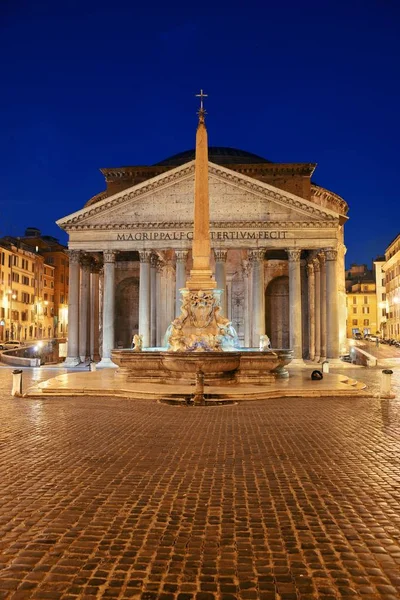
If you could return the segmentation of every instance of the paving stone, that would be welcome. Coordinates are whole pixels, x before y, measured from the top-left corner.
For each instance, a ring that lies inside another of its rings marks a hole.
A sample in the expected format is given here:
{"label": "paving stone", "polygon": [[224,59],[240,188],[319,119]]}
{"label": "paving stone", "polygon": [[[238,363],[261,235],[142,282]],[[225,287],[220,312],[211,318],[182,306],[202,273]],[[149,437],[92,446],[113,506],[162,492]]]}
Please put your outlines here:
{"label": "paving stone", "polygon": [[400,597],[400,400],[382,401],[377,398],[296,398],[199,409],[168,406],[151,402],[104,398],[52,398],[40,400],[10,398],[11,371],[0,368],[0,499],[0,598],[66,600],[108,598],[154,600],[323,600],[353,598],[394,600]]}

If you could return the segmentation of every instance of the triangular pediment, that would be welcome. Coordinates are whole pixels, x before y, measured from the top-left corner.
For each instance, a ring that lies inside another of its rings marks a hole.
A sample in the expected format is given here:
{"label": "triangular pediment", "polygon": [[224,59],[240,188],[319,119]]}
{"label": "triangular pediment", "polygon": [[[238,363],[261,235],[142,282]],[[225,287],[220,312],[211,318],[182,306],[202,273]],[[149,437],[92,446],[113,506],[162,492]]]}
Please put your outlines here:
{"label": "triangular pediment", "polygon": [[[102,229],[119,228],[135,224],[176,223],[191,223],[193,219],[194,173],[194,160],[168,172],[99,201],[57,221],[58,225],[65,230],[78,229]],[[259,222],[265,224],[283,225],[285,223],[329,222],[333,225],[340,216],[333,211],[319,206],[295,195],[213,163],[209,163],[210,222],[217,223]]]}

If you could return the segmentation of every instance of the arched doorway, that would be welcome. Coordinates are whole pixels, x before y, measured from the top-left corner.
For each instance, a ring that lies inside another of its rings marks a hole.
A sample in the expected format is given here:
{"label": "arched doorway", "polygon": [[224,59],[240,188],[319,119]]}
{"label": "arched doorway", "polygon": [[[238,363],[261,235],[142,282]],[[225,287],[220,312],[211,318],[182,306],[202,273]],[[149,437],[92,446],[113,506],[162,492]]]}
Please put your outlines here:
{"label": "arched doorway", "polygon": [[131,344],[133,334],[138,333],[139,313],[139,277],[131,277],[121,281],[118,285],[116,291],[116,308],[115,313],[116,317],[115,326],[115,341],[116,347],[121,347],[128,348]]}
{"label": "arched doorway", "polygon": [[267,286],[265,295],[266,313],[266,333],[270,336],[271,347],[279,349],[284,348],[289,348],[290,341],[289,334],[289,280],[287,276],[280,276],[273,279]]}

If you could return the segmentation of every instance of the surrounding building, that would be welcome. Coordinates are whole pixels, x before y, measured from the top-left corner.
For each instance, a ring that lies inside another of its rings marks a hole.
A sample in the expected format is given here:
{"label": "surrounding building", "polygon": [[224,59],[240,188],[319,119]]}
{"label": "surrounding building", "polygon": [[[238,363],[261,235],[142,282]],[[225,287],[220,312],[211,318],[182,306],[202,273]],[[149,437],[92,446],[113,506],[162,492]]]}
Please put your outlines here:
{"label": "surrounding building", "polygon": [[1,258],[0,263],[0,341],[17,340],[33,340],[38,338],[38,330],[39,324],[36,310],[37,276],[39,264],[43,262],[43,258],[38,256],[28,248],[24,247],[20,244],[15,244],[11,241],[2,239],[0,243]]}
{"label": "surrounding building", "polygon": [[362,282],[352,284],[351,288],[347,292],[347,338],[355,337],[358,334],[364,335],[377,333],[377,308],[376,285],[375,280],[371,277],[369,280],[365,277]]}
{"label": "surrounding building", "polygon": [[62,337],[67,334],[68,270],[68,256],[65,248],[54,239],[45,236],[41,237],[39,231],[39,236],[13,237],[8,236],[0,239],[0,341],[14,340],[29,341]]}
{"label": "surrounding building", "polygon": [[47,273],[53,268],[54,272],[53,283],[47,276],[43,275],[43,293],[39,300],[45,304],[47,301],[48,312],[52,313],[54,337],[61,338],[66,337],[68,333],[68,299],[69,277],[69,261],[67,249],[64,245],[60,244],[58,240],[52,236],[42,235],[39,229],[30,227],[26,230],[24,236],[19,239],[26,245],[32,248],[38,253],[43,256]]}
{"label": "surrounding building", "polygon": [[389,245],[385,252],[385,262],[383,266],[383,270],[385,274],[386,295],[387,309],[387,317],[386,334],[388,338],[400,340],[400,233]]}
{"label": "surrounding building", "polygon": [[[314,360],[338,357],[346,342],[346,302],[344,268],[344,226],[349,205],[341,198],[311,181],[316,164],[306,163],[275,163],[245,151],[221,147],[210,147],[208,165],[213,261],[218,286],[224,291],[223,310],[236,329],[243,346],[258,347],[261,334],[268,333],[273,347],[294,348],[295,358],[308,357]],[[191,241],[193,226],[194,150],[178,154],[154,165],[101,169],[106,181],[106,190],[90,199],[81,210],[59,220],[57,224],[69,234],[70,271],[68,364],[73,365],[89,357],[102,357],[101,366],[109,365],[112,347],[129,347],[133,333],[142,333],[144,347],[161,346],[168,326],[179,312],[179,289],[184,286],[191,267]]]}
{"label": "surrounding building", "polygon": [[373,261],[374,267],[376,290],[377,320],[377,330],[382,338],[388,338],[387,329],[387,318],[388,308],[386,290],[386,283],[384,270],[385,258],[384,256],[379,256]]}
{"label": "surrounding building", "polygon": [[347,298],[346,302],[347,306],[347,337],[353,337],[359,334],[364,335],[369,334],[378,335],[382,337],[387,337],[386,328],[387,307],[384,269],[385,257],[377,257],[373,264],[373,269],[368,269],[367,264],[352,264],[350,268],[346,270],[345,277]]}

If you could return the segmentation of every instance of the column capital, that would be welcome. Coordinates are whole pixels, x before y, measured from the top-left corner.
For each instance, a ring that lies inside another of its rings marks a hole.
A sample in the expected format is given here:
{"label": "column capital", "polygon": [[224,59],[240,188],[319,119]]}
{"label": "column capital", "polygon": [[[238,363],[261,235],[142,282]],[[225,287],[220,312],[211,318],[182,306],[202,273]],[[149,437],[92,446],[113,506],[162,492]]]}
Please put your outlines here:
{"label": "column capital", "polygon": [[311,277],[314,275],[314,264],[312,260],[308,262],[307,262],[306,266],[307,274],[310,278]]}
{"label": "column capital", "polygon": [[80,263],[83,269],[88,270],[91,268],[93,261],[91,256],[87,254],[82,254],[81,257]]}
{"label": "column capital", "polygon": [[314,267],[314,271],[315,273],[319,273],[320,271],[320,262],[318,258],[314,258],[312,261]]}
{"label": "column capital", "polygon": [[335,249],[324,249],[324,251],[326,258],[327,261],[336,261],[337,259],[337,250]]}
{"label": "column capital", "polygon": [[225,249],[214,249],[215,260],[219,262],[226,262],[227,256],[227,252],[229,252]]}
{"label": "column capital", "polygon": [[80,263],[80,259],[81,253],[79,250],[68,250],[67,252],[69,259],[69,263],[72,264],[78,264]]}
{"label": "column capital", "polygon": [[186,263],[188,255],[188,251],[186,250],[175,250],[176,263]]}
{"label": "column capital", "polygon": [[322,251],[318,254],[318,258],[322,269],[325,265],[326,261],[326,255],[324,251]]}
{"label": "column capital", "polygon": [[91,273],[95,274],[99,274],[102,268],[102,263],[99,262],[101,261],[93,260],[91,263]]}
{"label": "column capital", "polygon": [[249,249],[248,252],[248,259],[250,262],[254,262],[263,261],[265,256],[265,248],[258,248],[256,249]]}
{"label": "column capital", "polygon": [[116,251],[112,250],[105,250],[104,249],[103,254],[104,263],[115,263],[116,257]]}
{"label": "column capital", "polygon": [[139,254],[140,263],[150,263],[151,258],[153,253],[151,250],[141,250],[140,249]]}
{"label": "column capital", "polygon": [[291,262],[300,262],[301,249],[293,248],[287,248],[286,251],[288,256],[288,260]]}
{"label": "column capital", "polygon": [[[150,257],[150,265],[152,268],[156,268],[157,264],[157,262],[159,259],[158,255],[154,253],[152,253]],[[141,260],[140,262],[142,262]]]}
{"label": "column capital", "polygon": [[155,263],[156,269],[158,273],[162,273],[164,269],[165,265],[165,263],[166,262],[162,261],[158,256],[157,259]]}

